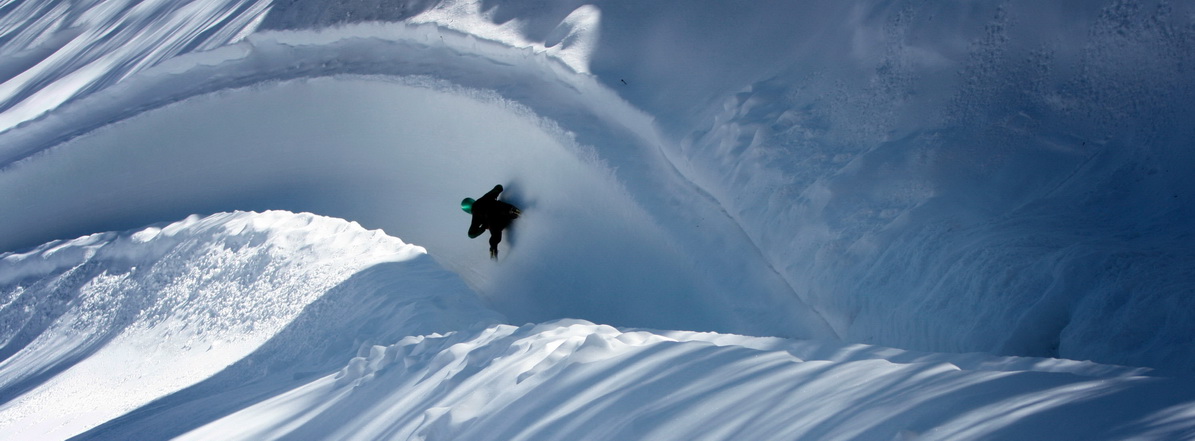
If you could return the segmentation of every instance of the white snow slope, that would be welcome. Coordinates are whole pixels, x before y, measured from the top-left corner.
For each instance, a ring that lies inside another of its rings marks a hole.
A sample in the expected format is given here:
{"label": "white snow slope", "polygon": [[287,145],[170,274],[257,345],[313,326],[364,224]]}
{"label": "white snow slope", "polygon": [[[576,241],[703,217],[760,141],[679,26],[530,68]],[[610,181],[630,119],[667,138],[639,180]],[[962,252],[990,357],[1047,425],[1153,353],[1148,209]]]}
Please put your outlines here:
{"label": "white snow slope", "polygon": [[[1195,257],[1189,217],[1194,206],[1195,6],[1188,2],[677,1],[168,1],[126,2],[26,0],[0,3],[0,432],[2,439],[420,439],[424,440],[1195,439]],[[457,201],[500,184],[525,213],[506,235],[498,261],[487,260],[484,240],[468,240]]]}

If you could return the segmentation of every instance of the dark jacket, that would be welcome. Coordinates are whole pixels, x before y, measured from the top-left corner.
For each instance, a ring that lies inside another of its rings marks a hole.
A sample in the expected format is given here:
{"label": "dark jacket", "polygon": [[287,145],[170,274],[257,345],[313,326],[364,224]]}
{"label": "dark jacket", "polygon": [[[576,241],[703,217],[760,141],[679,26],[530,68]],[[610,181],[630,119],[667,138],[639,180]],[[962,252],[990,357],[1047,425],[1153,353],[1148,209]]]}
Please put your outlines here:
{"label": "dark jacket", "polygon": [[473,203],[471,211],[472,219],[468,232],[469,238],[476,238],[488,229],[492,234],[499,233],[509,225],[518,215],[518,209],[510,204],[497,200],[498,195],[504,190],[500,184],[495,187]]}

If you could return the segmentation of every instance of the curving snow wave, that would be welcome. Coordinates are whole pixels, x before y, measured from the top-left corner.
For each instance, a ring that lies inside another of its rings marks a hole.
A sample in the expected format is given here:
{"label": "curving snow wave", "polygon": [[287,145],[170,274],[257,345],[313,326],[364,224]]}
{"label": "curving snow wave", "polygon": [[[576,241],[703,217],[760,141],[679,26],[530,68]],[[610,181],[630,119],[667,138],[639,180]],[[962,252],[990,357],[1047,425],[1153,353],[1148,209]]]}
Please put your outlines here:
{"label": "curving snow wave", "polygon": [[[1145,376],[1154,371],[1054,358],[1145,366],[1182,378],[1195,369],[1191,216],[1195,198],[1192,140],[1194,8],[1185,2],[784,2],[496,2],[465,0],[390,2],[60,2],[30,0],[0,7],[0,237],[4,340],[0,396],[3,432],[59,438],[94,427],[83,438],[119,439],[289,436],[506,439],[741,438],[1190,438],[1193,424],[1189,381]],[[509,234],[498,263],[486,260],[483,243],[466,239],[459,198],[479,195],[497,182],[526,213]],[[414,302],[438,313],[413,315],[383,293],[408,282],[422,287]],[[129,390],[92,410],[61,399],[116,386]],[[826,341],[1048,358],[928,354]],[[236,210],[310,212],[355,222],[277,212],[188,217]],[[147,352],[129,371],[97,372]],[[728,333],[812,339],[807,341],[738,337]],[[427,246],[427,256],[391,236]]]}
{"label": "curving snow wave", "polygon": [[5,58],[0,64],[0,130],[6,130],[51,111],[64,103],[110,86],[139,71],[182,53],[207,50],[238,41],[257,28],[269,9],[270,1],[187,1],[146,3],[85,0],[68,4],[50,1],[7,3],[0,17],[0,40]]}
{"label": "curving snow wave", "polygon": [[[465,278],[515,321],[539,321],[567,316],[621,325],[812,337],[833,336],[823,319],[800,301],[737,226],[709,197],[683,179],[663,156],[650,121],[597,84],[539,56],[453,34],[444,35],[430,27],[364,25],[325,33],[281,33],[250,37],[245,44],[178,59],[136,81],[82,99],[53,117],[7,132],[13,151],[38,151],[15,160],[0,177],[0,189],[37,188],[0,201],[0,209],[21,214],[0,226],[0,243],[8,246],[90,231],[132,228],[143,222],[179,218],[194,212],[282,209],[332,215],[382,229],[428,247],[436,259]],[[477,196],[500,182],[527,214],[511,232],[501,266],[490,265],[464,233],[469,219],[456,205],[463,196]],[[88,127],[104,117],[157,106],[164,88],[176,102],[68,139],[66,127]],[[525,94],[525,102],[563,117],[549,120],[491,90],[501,87],[506,94]],[[562,130],[559,121],[588,126],[581,134]],[[233,86],[244,86],[190,97],[193,92]],[[60,215],[64,206],[89,216]]]}
{"label": "curving snow wave", "polygon": [[[50,240],[176,219],[194,212],[277,208],[323,212],[314,189],[278,187],[287,166],[262,169],[255,190],[236,194],[155,192],[153,182],[135,184],[137,194],[179,201],[77,215],[55,194],[78,192],[67,179],[47,184],[22,181],[19,169],[35,177],[90,141],[73,139],[144,112],[206,94],[278,81],[349,74],[372,76],[494,103],[537,122],[549,136],[571,138],[561,150],[596,164],[595,173],[612,175],[608,191],[624,194],[650,218],[634,229],[669,246],[647,246],[673,265],[696,265],[694,286],[711,286],[711,303],[682,314],[699,320],[675,320],[612,305],[519,312],[549,304],[551,287],[530,302],[512,300],[504,312],[528,320],[582,315],[600,322],[795,336],[819,336],[921,349],[1064,357],[1190,371],[1195,358],[1183,343],[1190,334],[1191,238],[1187,228],[1192,198],[1190,131],[1190,9],[1187,4],[1086,3],[1066,8],[1029,2],[946,4],[883,2],[871,4],[757,2],[745,5],[614,2],[538,9],[531,3],[405,2],[398,12],[362,3],[330,6],[307,2],[271,4],[273,30],[336,23],[335,28],[250,33],[235,44],[143,64],[138,51],[126,53],[120,66],[138,66],[116,84],[72,96],[48,114],[0,133],[0,164],[5,164],[6,214],[0,248],[17,249]],[[606,277],[582,271],[580,287],[641,279],[669,281],[615,290],[671,292],[667,307],[683,303],[689,276]],[[478,149],[503,132],[487,124],[455,117]],[[442,198],[454,200],[514,176],[500,169]],[[327,129],[323,145],[359,144],[350,130]],[[354,118],[382,127],[400,123],[362,106]],[[179,139],[165,135],[125,146],[155,150]],[[123,174],[113,169],[91,172],[132,183],[154,171]],[[394,224],[363,219],[360,211],[327,213],[385,229]],[[419,232],[387,230],[442,252]],[[142,38],[134,45],[147,50],[167,40]],[[405,23],[353,23],[370,18],[409,20]],[[352,207],[385,207],[387,200],[367,200]],[[474,265],[443,258],[453,271]],[[423,138],[421,146],[441,145],[449,140]],[[374,177],[402,175],[397,165]],[[221,130],[195,127],[205,137]],[[211,138],[225,147],[241,141]],[[257,144],[236,151],[252,156]],[[368,179],[356,169],[349,180]],[[465,151],[453,158],[481,158]]]}

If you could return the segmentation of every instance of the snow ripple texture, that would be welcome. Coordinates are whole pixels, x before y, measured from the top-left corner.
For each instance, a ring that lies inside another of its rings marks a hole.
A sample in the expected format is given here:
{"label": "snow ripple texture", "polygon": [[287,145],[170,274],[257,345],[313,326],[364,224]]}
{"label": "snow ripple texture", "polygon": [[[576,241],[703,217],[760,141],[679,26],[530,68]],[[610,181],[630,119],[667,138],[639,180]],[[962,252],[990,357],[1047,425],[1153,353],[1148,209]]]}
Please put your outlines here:
{"label": "snow ripple texture", "polygon": [[[699,440],[883,439],[888,440],[1017,439],[1115,439],[1128,433],[1159,439],[1182,434],[1192,427],[1180,417],[1161,424],[1144,416],[1183,400],[1189,385],[1131,375],[1130,371],[1063,363],[1051,374],[1046,359],[994,368],[1002,359],[987,356],[988,368],[970,369],[929,357],[895,363],[866,348],[853,348],[719,334],[622,330],[577,319],[520,326],[499,325],[482,329],[404,338],[395,344],[366,347],[339,372],[294,389],[188,433],[179,439],[334,439],[608,441],[635,439],[690,441]],[[1153,402],[1126,415],[1125,402]],[[288,408],[290,419],[272,417],[273,410]],[[1120,415],[1107,421],[1089,417],[1107,412]],[[888,350],[887,357],[902,358],[901,351]],[[1029,368],[1034,362],[1046,370]]]}
{"label": "snow ripple texture", "polygon": [[[454,291],[449,274],[437,274],[423,249],[349,222],[307,214],[272,212],[218,214],[121,233],[103,233],[47,244],[25,253],[0,255],[0,403],[0,426],[34,415],[57,415],[40,421],[49,427],[58,421],[77,428],[112,418],[154,399],[207,378],[239,360],[238,381],[244,382],[279,369],[321,369],[325,350],[351,352],[354,339],[385,338],[462,327],[460,320],[492,322],[497,316],[476,306],[474,315],[461,306],[476,298],[459,280]],[[376,323],[349,322],[350,331],[334,325],[347,305],[331,304],[343,299],[339,293],[354,294],[349,310],[375,308],[375,315],[352,314],[358,321],[373,317]],[[436,292],[420,291],[420,277],[436,281]],[[253,364],[255,350],[271,363]],[[451,309],[451,318],[436,312]]]}

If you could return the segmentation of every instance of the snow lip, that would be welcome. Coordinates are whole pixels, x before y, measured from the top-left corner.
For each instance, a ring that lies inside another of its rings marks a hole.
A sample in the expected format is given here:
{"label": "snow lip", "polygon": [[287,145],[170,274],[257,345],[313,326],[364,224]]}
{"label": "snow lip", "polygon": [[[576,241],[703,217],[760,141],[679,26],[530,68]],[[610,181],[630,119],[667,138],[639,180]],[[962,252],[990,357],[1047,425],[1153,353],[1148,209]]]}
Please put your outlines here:
{"label": "snow lip", "polygon": [[[469,84],[481,78],[446,75],[450,70],[402,61],[413,51],[440,52],[447,56],[440,61],[452,64],[452,56],[483,56],[491,62],[509,66],[528,65],[541,72],[531,75],[553,84],[589,94],[608,94],[602,99],[614,102],[622,101],[595,83],[591,77],[578,73],[558,59],[544,53],[508,45],[503,41],[486,39],[434,23],[392,23],[368,22],[309,30],[272,30],[253,33],[234,43],[196,52],[181,54],[135,72],[120,82],[64,103],[48,113],[29,119],[0,132],[0,139],[5,141],[0,150],[0,170],[31,156],[99,128],[190,97],[265,82],[346,74],[414,76],[432,74],[441,81],[458,82],[463,86],[500,91],[507,90],[510,85],[496,79],[480,84]],[[625,106],[633,117],[625,120],[644,119],[642,113]]]}
{"label": "snow lip", "polygon": [[[286,243],[284,238],[271,232],[287,230],[300,235],[306,229],[313,230],[323,228],[336,233],[361,228],[356,222],[324,217],[310,213],[294,213],[282,210],[236,211],[205,215],[194,214],[180,221],[162,222],[131,230],[96,233],[72,239],[51,241],[24,251],[0,253],[0,284],[9,284],[28,278],[39,278],[64,269],[76,267],[92,259],[119,262],[156,261],[173,248],[189,241],[216,240],[224,235],[265,234],[270,239],[253,239],[272,241],[274,246],[295,246]],[[379,256],[389,254],[394,261],[408,260],[419,254],[426,254],[426,249],[403,243],[400,239],[387,236],[379,230],[367,231],[367,236],[379,242],[368,254]]]}
{"label": "snow lip", "polygon": [[352,340],[387,339],[499,322],[501,316],[483,307],[475,292],[432,261],[423,248],[342,219],[277,211],[217,213],[120,232],[101,233],[48,243],[26,252],[0,254],[0,402],[0,424],[11,437],[69,437],[154,401],[212,383],[235,389],[261,379],[291,378],[301,372],[320,372],[332,369],[353,353]]}
{"label": "snow lip", "polygon": [[[7,173],[35,175],[34,169],[72,154],[59,150],[98,137],[101,132],[117,132],[140,116],[181,108],[235,91],[258,91],[318,79],[357,81],[362,79],[390,81],[500,105],[506,114],[531,120],[589,170],[571,175],[603,175],[602,192],[631,202],[608,209],[617,218],[639,223],[632,232],[663,243],[653,249],[677,255],[664,261],[679,270],[689,263],[744,274],[720,278],[707,271],[670,279],[680,282],[696,277],[695,285],[720,293],[700,299],[714,309],[744,311],[753,318],[701,316],[700,329],[791,336],[834,336],[832,331],[767,264],[747,236],[711,198],[682,177],[663,154],[664,141],[649,118],[590,77],[577,74],[550,57],[429,25],[369,23],[314,31],[274,31],[251,35],[240,43],[209,52],[184,55],[141,72],[122,83],[65,106],[53,115],[0,135],[12,149]],[[346,213],[315,206],[271,182],[257,182],[261,194],[283,193],[291,204],[256,203],[251,192],[224,191],[221,196],[194,196],[201,208],[180,208],[212,210],[283,208],[298,211],[312,211],[365,222],[365,212]],[[68,233],[46,231],[48,225],[33,223],[29,214],[26,226],[8,226],[24,234],[3,235],[10,240],[48,240]],[[499,164],[486,184],[526,179],[529,171]],[[173,198],[151,208],[174,211],[121,222],[151,221],[175,215],[184,198]],[[437,242],[440,262],[469,279],[468,265],[444,258],[449,247]],[[700,224],[670,215],[668,207],[684,206]],[[112,228],[112,218],[129,217],[125,213],[81,220]],[[743,302],[730,293],[744,291],[768,300]],[[680,291],[669,286],[675,299],[654,302],[683,302]],[[70,224],[69,235],[94,230]],[[437,239],[425,234],[415,239],[430,246]],[[254,152],[266,139],[233,153]],[[533,309],[511,306],[502,308],[508,314]],[[531,314],[525,320],[541,319],[559,314]],[[521,289],[517,291],[545,296],[541,289]],[[727,249],[727,253],[708,253],[709,249]],[[382,227],[376,215],[370,227]],[[644,325],[638,318],[626,325]],[[560,184],[541,181],[540,186]],[[552,168],[569,169],[557,163]]]}
{"label": "snow lip", "polygon": [[[941,354],[910,358],[900,350],[683,331],[625,330],[581,320],[565,319],[520,326],[505,325],[404,338],[392,344],[363,347],[340,370],[190,431],[179,439],[254,439],[282,437],[297,433],[319,438],[390,436],[405,439],[423,436],[478,440],[542,439],[599,440],[624,439],[770,439],[858,437],[885,439],[954,439],[987,435],[1012,439],[1044,431],[1007,414],[1010,407],[1020,416],[1050,412],[1052,425],[1068,420],[1087,425],[1071,437],[1063,431],[1044,429],[1058,439],[1077,439],[1118,430],[1138,415],[1094,420],[1073,408],[1100,413],[1119,408],[1122,400],[1137,400],[1169,389],[1176,391],[1139,414],[1182,412],[1189,407],[1180,391],[1192,390],[1191,382],[1138,376],[1138,371],[1064,362],[1059,364],[976,355],[951,357]],[[1157,433],[1180,434],[1188,423],[1158,428]],[[292,408],[284,422],[271,413],[284,405]],[[959,367],[978,360],[973,369]],[[748,419],[760,424],[735,424]]]}

